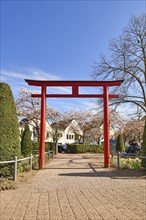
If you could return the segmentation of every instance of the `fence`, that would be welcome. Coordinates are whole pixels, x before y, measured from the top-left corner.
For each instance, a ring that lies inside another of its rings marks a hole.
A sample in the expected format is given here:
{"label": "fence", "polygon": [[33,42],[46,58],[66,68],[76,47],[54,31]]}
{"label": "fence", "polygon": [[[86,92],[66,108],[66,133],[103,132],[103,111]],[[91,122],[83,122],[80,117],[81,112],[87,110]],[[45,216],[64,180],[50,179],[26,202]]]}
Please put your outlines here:
{"label": "fence", "polygon": [[[30,169],[32,169],[33,159],[34,157],[38,157],[39,159],[39,155],[34,155],[33,157],[32,153],[30,156],[25,158],[17,159],[17,156],[14,157],[14,160],[8,161],[1,161],[0,164],[14,163],[13,178],[14,181],[18,180],[17,179],[17,168],[18,162],[26,160],[29,160],[29,165]],[[45,152],[45,156],[47,153],[49,160],[51,156],[53,159],[53,151],[47,151],[49,152]]]}
{"label": "fence", "polygon": [[129,158],[133,159],[137,158],[142,159],[146,159],[146,156],[130,155],[126,155],[119,152],[117,154],[117,165],[119,170],[120,168],[120,158]]}

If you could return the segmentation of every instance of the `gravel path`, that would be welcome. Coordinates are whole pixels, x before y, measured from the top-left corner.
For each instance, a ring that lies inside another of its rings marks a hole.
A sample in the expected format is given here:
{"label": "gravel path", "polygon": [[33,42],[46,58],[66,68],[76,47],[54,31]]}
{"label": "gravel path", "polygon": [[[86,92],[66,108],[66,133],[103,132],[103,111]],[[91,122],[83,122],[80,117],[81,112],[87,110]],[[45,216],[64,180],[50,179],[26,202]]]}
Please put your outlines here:
{"label": "gravel path", "polygon": [[87,154],[74,155],[62,154],[58,154],[46,167],[44,170],[40,170],[36,175],[20,185],[17,190],[2,191],[0,199],[1,199],[0,207],[1,209],[0,220],[22,220],[39,220],[98,220],[146,220],[146,179],[137,171],[130,171],[122,170],[116,171],[112,169],[103,169],[103,155]]}

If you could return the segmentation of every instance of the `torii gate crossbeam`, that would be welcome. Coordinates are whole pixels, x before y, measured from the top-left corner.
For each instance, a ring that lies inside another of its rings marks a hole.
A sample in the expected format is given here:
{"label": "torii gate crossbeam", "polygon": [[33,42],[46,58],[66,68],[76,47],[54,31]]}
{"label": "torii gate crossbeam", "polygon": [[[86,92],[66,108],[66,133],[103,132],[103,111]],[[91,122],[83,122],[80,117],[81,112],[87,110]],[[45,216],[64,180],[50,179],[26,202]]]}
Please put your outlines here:
{"label": "torii gate crossbeam", "polygon": [[[34,98],[37,98],[35,97],[41,98],[41,114],[40,135],[40,139],[39,160],[39,168],[42,169],[44,168],[44,161],[45,141],[45,134],[46,114],[46,98],[76,98],[103,98],[104,102],[104,167],[109,169],[110,165],[110,153],[109,132],[109,115],[108,102],[109,98],[118,98],[119,96],[115,94],[109,94],[108,89],[108,87],[113,86],[119,86],[122,84],[123,80],[113,81],[45,81],[35,80],[25,79],[25,80],[28,84],[28,85],[41,87],[41,94],[34,94],[30,95]],[[47,86],[52,87],[64,86],[68,87],[72,87],[72,94],[46,94],[46,88]],[[79,94],[79,87],[86,87],[84,86],[93,87],[103,87],[103,94]]]}

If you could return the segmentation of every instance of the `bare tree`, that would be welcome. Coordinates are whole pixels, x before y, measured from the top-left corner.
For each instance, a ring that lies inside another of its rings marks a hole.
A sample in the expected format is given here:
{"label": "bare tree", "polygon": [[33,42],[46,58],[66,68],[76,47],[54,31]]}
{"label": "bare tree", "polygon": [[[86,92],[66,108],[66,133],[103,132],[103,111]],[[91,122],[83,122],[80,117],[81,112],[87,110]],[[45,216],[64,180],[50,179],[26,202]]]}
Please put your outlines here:
{"label": "bare tree", "polygon": [[[110,138],[115,138],[116,134],[116,133],[120,131],[120,132],[124,130],[124,127],[126,123],[126,119],[125,119],[121,116],[119,112],[118,112],[114,109],[109,109],[109,126]],[[91,132],[92,137],[94,137],[99,144],[100,142],[100,141],[103,137],[103,125],[104,121],[103,116],[103,111],[101,111],[94,115],[91,122],[92,123]]]}
{"label": "bare tree", "polygon": [[95,63],[94,71],[92,75],[94,79],[103,80],[118,80],[123,78],[124,82],[120,88],[114,90],[120,94],[121,98],[114,100],[114,104],[125,103],[132,103],[138,106],[144,116],[146,113],[146,15],[143,14],[138,17],[134,16],[130,18],[129,24],[125,27],[121,35],[117,39],[113,39],[110,43],[109,48],[109,58],[104,55],[99,55],[99,62]]}
{"label": "bare tree", "polygon": [[60,138],[61,137],[63,132],[66,125],[67,124],[62,121],[62,116],[61,114],[59,118],[55,118],[57,119],[52,121],[54,122],[51,124],[52,130],[50,133],[53,139],[53,141],[55,144],[55,152],[57,155],[58,151],[58,142]]}
{"label": "bare tree", "polygon": [[[95,114],[94,112],[94,114],[88,111],[81,111],[79,112],[68,112],[64,114],[64,118],[63,121],[67,123],[69,120],[74,119],[76,120],[77,124],[78,125],[74,124],[69,128],[74,132],[76,136],[76,140],[86,142],[95,142],[100,143],[100,140],[103,139],[103,111],[99,111]],[[121,117],[121,116],[117,111],[110,109],[110,130],[114,130],[116,132],[123,130],[124,132],[124,128],[127,121]]]}
{"label": "bare tree", "polygon": [[144,120],[133,120],[133,119],[129,121],[125,124],[125,126],[123,130],[124,138],[125,136],[125,142],[128,138],[129,140],[135,138],[133,137],[137,137],[137,139],[139,142],[142,141],[143,136],[144,124]]}
{"label": "bare tree", "polygon": [[110,109],[109,111],[110,115],[110,127],[114,129],[115,131],[120,132],[118,131],[123,132],[124,130],[125,124],[127,123],[127,119],[123,118],[120,114],[119,112],[114,109]]}
{"label": "bare tree", "polygon": [[[35,127],[37,133],[37,137],[39,141],[40,122],[40,118],[41,114],[40,109],[40,101],[42,101],[38,98],[32,98],[31,95],[31,91],[28,90],[24,88],[21,88],[19,92],[19,97],[16,101],[17,113],[20,119],[20,120],[25,119],[27,120],[28,124],[29,124]],[[60,116],[59,112],[58,112],[53,108],[51,108],[47,106],[46,109],[46,120],[50,121],[54,120]]]}

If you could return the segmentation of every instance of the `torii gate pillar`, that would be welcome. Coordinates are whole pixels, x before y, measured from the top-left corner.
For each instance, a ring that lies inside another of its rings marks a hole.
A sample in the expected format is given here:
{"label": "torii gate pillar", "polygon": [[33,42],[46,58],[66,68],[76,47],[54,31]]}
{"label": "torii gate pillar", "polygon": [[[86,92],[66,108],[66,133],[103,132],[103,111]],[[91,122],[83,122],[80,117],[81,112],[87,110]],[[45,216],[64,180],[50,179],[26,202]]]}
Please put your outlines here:
{"label": "torii gate pillar", "polygon": [[45,135],[46,119],[46,86],[44,86],[46,85],[42,86],[41,91],[42,96],[41,97],[41,116],[40,131],[40,141],[39,156],[40,157],[39,160],[39,168],[42,169],[44,168],[45,154],[44,156],[45,148]]}
{"label": "torii gate pillar", "polygon": [[110,150],[109,135],[109,115],[108,100],[108,87],[106,86],[104,86],[104,166],[106,167],[110,167]]}
{"label": "torii gate pillar", "polygon": [[[110,165],[110,153],[109,132],[109,118],[108,99],[111,98],[118,98],[119,96],[115,94],[109,94],[108,91],[108,87],[111,86],[119,86],[122,84],[123,80],[113,81],[47,81],[31,80],[27,79],[25,80],[29,85],[36,86],[40,86],[41,88],[41,94],[34,94],[30,95],[34,98],[36,97],[41,98],[41,114],[40,135],[40,139],[39,160],[39,168],[42,169],[44,168],[44,163],[45,143],[45,135],[46,115],[46,98],[62,98],[60,97],[67,98],[103,98],[104,102],[104,167],[109,169]],[[48,86],[65,86],[72,87],[72,94],[46,94],[46,87]],[[82,86],[98,86],[103,87],[103,94],[79,94],[79,87],[81,87]]]}

